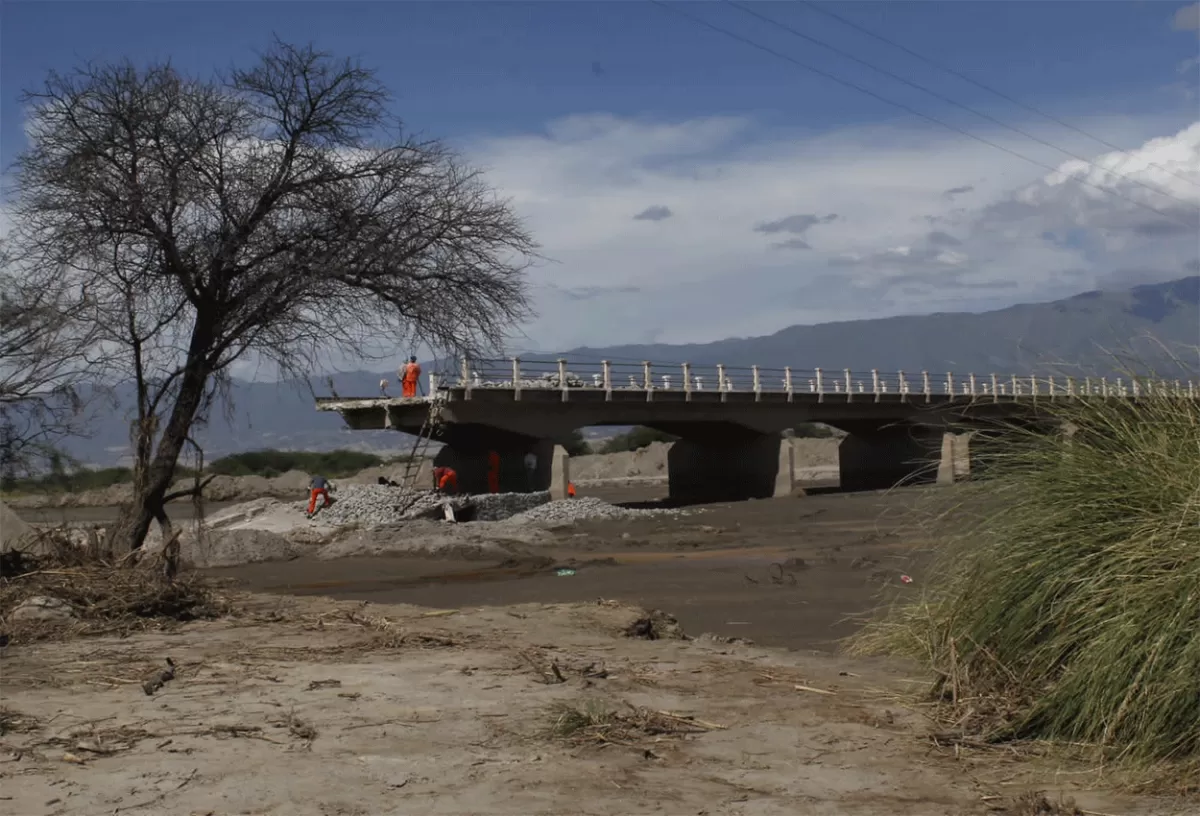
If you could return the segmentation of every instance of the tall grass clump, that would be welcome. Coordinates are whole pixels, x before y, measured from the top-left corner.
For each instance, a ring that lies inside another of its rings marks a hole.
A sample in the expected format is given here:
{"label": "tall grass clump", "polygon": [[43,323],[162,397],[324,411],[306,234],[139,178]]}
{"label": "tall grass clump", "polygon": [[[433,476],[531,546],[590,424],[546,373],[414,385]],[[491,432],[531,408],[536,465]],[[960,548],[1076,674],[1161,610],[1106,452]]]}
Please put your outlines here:
{"label": "tall grass clump", "polygon": [[934,694],[946,714],[974,737],[993,741],[1051,740],[1097,750],[1102,757],[1138,763],[1178,762],[1200,772],[1200,406],[1195,399],[1144,388],[1138,400],[1084,396],[1041,403],[1038,427],[1007,426],[974,442],[974,468],[982,466],[984,477],[968,483],[929,518],[936,549],[923,596],[894,607],[850,642],[852,652],[889,653],[916,658],[935,672]]}

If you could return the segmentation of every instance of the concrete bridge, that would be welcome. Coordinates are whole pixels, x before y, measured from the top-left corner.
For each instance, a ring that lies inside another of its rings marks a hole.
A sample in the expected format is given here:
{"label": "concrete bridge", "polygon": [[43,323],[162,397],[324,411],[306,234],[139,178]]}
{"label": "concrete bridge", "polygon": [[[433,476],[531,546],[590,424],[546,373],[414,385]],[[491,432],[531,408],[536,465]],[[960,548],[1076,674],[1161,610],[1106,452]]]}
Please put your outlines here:
{"label": "concrete bridge", "polygon": [[[458,371],[430,375],[427,395],[408,399],[388,396],[317,399],[317,410],[339,412],[352,430],[394,429],[418,435],[431,417],[438,431],[433,438],[444,445],[434,461],[456,468],[462,490],[485,492],[488,452],[501,454],[501,490],[564,490],[569,474],[566,453],[557,444],[581,427],[644,425],[681,437],[668,454],[669,495],[683,501],[719,501],[787,495],[794,489],[794,453],[785,431],[815,421],[846,431],[839,448],[839,472],[843,490],[883,489],[904,481],[953,481],[956,434],[972,426],[995,429],[998,420],[1036,424],[1045,402],[1086,398],[1132,400],[1156,394],[1195,400],[1200,394],[1194,382],[1022,375],[837,371],[571,360],[464,360]],[[537,455],[538,468],[532,475],[525,471],[524,458],[530,451]]]}

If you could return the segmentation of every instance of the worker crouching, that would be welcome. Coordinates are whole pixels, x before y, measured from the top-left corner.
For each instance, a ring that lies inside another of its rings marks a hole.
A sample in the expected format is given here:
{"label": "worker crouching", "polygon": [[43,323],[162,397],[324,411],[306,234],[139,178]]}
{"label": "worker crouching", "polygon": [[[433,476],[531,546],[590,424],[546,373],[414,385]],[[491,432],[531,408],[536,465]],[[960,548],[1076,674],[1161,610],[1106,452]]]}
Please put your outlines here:
{"label": "worker crouching", "polygon": [[334,503],[334,499],[330,496],[330,492],[333,488],[331,484],[323,476],[315,475],[310,482],[310,501],[307,510],[306,517],[311,519],[315,514],[317,510],[317,502],[320,498],[322,502],[321,509],[330,506]]}
{"label": "worker crouching", "polygon": [[455,470],[451,468],[442,466],[434,468],[433,472],[434,488],[435,492],[439,494],[450,495],[456,494],[458,490],[457,481],[457,475]]}

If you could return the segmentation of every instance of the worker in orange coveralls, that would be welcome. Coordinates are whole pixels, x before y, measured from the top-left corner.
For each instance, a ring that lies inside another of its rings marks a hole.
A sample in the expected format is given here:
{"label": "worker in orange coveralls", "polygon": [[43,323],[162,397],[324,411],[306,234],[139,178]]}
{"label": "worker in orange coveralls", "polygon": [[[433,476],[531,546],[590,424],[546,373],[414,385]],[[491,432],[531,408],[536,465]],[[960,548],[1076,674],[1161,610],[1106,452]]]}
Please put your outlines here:
{"label": "worker in orange coveralls", "polygon": [[333,504],[334,500],[330,497],[329,492],[331,485],[323,476],[314,475],[310,483],[310,500],[306,515],[308,518],[312,518],[317,509],[317,502],[318,498],[322,498],[322,509]]}
{"label": "worker in orange coveralls", "polygon": [[567,487],[567,496],[572,499],[576,497],[576,489],[573,482],[568,482]]}
{"label": "worker in orange coveralls", "polygon": [[499,454],[495,451],[489,451],[488,456],[489,471],[487,476],[489,492],[493,494],[499,493],[500,463],[500,459]]}
{"label": "worker in orange coveralls", "polygon": [[442,466],[433,469],[433,476],[435,487],[435,491],[439,493],[457,493],[457,475],[455,470],[451,468]]}
{"label": "worker in orange coveralls", "polygon": [[406,398],[416,397],[421,374],[421,368],[417,361],[416,356],[411,356],[408,363],[403,366],[400,373],[402,388],[402,396]]}

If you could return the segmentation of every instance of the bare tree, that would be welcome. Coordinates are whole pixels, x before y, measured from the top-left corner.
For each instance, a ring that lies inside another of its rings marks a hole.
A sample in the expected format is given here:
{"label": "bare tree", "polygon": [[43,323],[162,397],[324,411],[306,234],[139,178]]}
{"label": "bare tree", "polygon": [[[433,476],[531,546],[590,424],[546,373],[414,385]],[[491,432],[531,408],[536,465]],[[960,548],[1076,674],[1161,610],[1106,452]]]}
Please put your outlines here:
{"label": "bare tree", "polygon": [[113,529],[115,547],[139,548],[154,518],[171,534],[164,506],[180,454],[194,424],[205,420],[229,379],[230,365],[251,355],[272,362],[285,374],[312,374],[331,354],[366,357],[419,340],[443,352],[456,353],[500,345],[511,326],[529,313],[525,273],[537,248],[514,212],[441,143],[408,138],[388,113],[390,97],[371,71],[316,50],[276,41],[251,68],[206,80],[183,76],[169,65],[86,65],[67,75],[52,73],[41,88],[24,96],[31,109],[31,147],[16,161],[16,236],[24,248],[71,270],[71,280],[91,293],[104,347],[116,351],[137,395],[133,420],[134,500]]}
{"label": "bare tree", "polygon": [[96,346],[97,328],[91,320],[93,303],[86,292],[72,291],[57,269],[28,266],[12,253],[8,243],[0,248],[0,480],[7,485],[17,474],[27,475],[44,469],[46,463],[59,457],[57,445],[67,436],[85,434],[85,409],[91,397],[101,392],[94,381],[100,376],[101,350]]}

